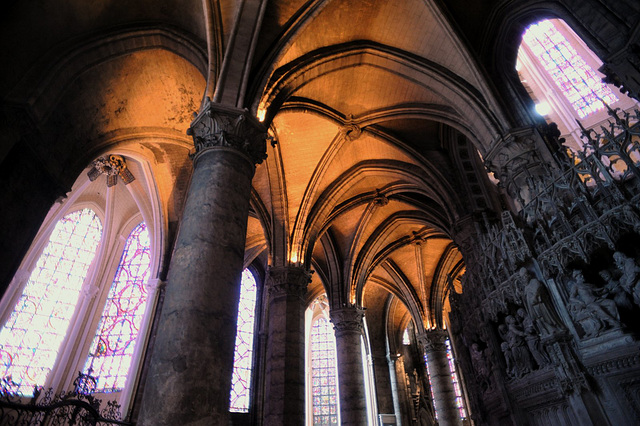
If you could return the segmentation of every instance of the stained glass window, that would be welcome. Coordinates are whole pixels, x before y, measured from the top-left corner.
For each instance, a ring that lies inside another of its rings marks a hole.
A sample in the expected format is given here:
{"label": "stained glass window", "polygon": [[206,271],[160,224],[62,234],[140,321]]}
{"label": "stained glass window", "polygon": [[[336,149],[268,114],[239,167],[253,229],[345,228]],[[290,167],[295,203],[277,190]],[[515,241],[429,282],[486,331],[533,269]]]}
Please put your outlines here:
{"label": "stained glass window", "polygon": [[336,361],[335,338],[333,328],[328,320],[323,317],[319,317],[313,324],[311,332],[312,393],[313,421],[313,425],[338,425],[338,402],[337,398]]}
{"label": "stained glass window", "polygon": [[463,402],[462,394],[453,358],[452,353],[451,345],[449,339],[446,339],[445,343],[447,348],[447,356],[453,384],[456,397],[456,405],[458,409],[461,418],[463,419],[467,417]]}
{"label": "stained glass window", "polygon": [[240,297],[238,310],[237,329],[235,345],[234,364],[230,397],[230,411],[235,412],[249,412],[249,407],[253,352],[254,327],[257,290],[255,279],[252,273],[246,268],[242,275]]}
{"label": "stained glass window", "polygon": [[150,239],[144,221],[134,228],[127,238],[121,259],[113,281],[83,373],[96,377],[97,382],[95,392],[110,392],[122,390],[125,384],[128,371],[132,361],[136,342],[147,303],[147,292],[145,285],[150,275]]}
{"label": "stained glass window", "polygon": [[529,26],[523,35],[522,39],[531,50],[560,89],[580,118],[584,118],[588,115],[604,108],[603,101],[610,105],[618,100],[618,99],[592,68],[550,21],[546,20]]}
{"label": "stained glass window", "polygon": [[403,335],[403,345],[407,346],[410,345],[410,338],[408,328],[405,328]]}
{"label": "stained glass window", "polygon": [[528,46],[551,77],[577,113],[580,118],[584,118],[590,114],[604,108],[603,101],[609,104],[615,103],[618,99],[587,62],[577,52],[568,41],[548,19],[528,27],[523,36],[523,41]]}
{"label": "stained glass window", "polygon": [[32,395],[33,387],[44,385],[48,375],[53,367],[77,304],[83,283],[85,279],[101,238],[102,224],[92,209],[84,209],[70,213],[57,222],[48,242],[31,273],[23,292],[8,320],[0,332],[0,378],[9,378],[16,385],[11,390],[23,395]]}

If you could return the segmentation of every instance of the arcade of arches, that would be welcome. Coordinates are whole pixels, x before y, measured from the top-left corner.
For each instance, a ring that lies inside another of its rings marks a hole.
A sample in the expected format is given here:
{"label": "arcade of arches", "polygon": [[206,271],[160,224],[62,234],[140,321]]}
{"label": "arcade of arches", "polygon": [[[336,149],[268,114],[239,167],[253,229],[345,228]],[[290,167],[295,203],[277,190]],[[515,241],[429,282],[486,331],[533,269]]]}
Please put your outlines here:
{"label": "arcade of arches", "polygon": [[[3,395],[19,380],[22,392],[33,384],[68,390],[77,370],[89,374],[106,365],[108,313],[122,273],[142,296],[127,296],[139,305],[130,350],[103,396],[118,399],[127,422],[139,425],[317,424],[490,425],[627,425],[640,418],[640,329],[634,320],[640,312],[640,125],[635,110],[640,92],[640,4],[635,0],[604,1],[324,0],[209,0],[9,2],[1,6],[0,213],[0,328],[16,323],[19,301],[36,291],[32,273],[57,224],[78,216],[95,217],[99,243],[74,291],[75,298],[48,367],[32,383],[11,368],[27,343],[0,333]],[[525,30],[540,21],[551,22],[570,49],[537,34],[518,57]],[[243,386],[237,386],[233,354],[238,322],[246,328],[243,335]],[[252,276],[250,303],[240,293],[242,271]],[[533,106],[544,99],[556,110],[543,118]],[[570,62],[572,54],[585,58],[583,69]],[[58,280],[51,279],[40,292],[53,292]],[[238,305],[252,307],[238,320]],[[144,279],[136,279],[131,269],[144,270]]]}

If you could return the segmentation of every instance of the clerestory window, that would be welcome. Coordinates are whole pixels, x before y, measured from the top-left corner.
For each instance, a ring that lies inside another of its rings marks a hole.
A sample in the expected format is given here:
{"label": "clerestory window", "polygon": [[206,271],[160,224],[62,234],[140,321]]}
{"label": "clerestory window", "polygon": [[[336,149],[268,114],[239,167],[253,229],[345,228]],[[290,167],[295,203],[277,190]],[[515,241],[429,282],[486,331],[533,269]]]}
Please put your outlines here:
{"label": "clerestory window", "polygon": [[583,56],[579,54],[554,24],[551,20],[543,20],[528,27],[523,36],[523,41],[531,50],[544,69],[551,77],[558,88],[580,118],[585,118],[590,114],[605,108],[603,102],[610,105],[618,101],[618,98],[596,73],[593,67],[589,65]]}

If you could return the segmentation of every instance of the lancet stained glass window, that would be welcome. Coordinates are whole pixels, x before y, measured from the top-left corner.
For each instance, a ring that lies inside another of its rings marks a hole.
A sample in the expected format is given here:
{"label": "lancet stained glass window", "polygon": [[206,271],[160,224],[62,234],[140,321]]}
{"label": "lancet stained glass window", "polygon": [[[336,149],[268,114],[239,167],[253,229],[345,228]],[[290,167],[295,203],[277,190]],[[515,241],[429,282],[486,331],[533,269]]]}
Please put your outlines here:
{"label": "lancet stained glass window", "polygon": [[462,393],[455,366],[453,358],[450,340],[446,339],[445,343],[447,348],[447,356],[453,384],[456,397],[456,405],[458,409],[460,417],[463,419],[467,417],[463,402]]}
{"label": "lancet stained glass window", "polygon": [[604,82],[603,83],[594,70],[577,52],[568,41],[548,19],[528,27],[523,36],[523,41],[528,46],[551,77],[577,113],[580,118],[584,118],[590,114],[604,108],[603,101],[609,104],[615,103],[618,99]]}
{"label": "lancet stained glass window", "polygon": [[312,389],[313,425],[338,425],[338,408],[336,374],[336,359],[335,340],[333,328],[328,320],[323,317],[319,317],[313,324],[311,331],[311,352],[312,374]]}
{"label": "lancet stained glass window", "polygon": [[91,349],[83,372],[96,378],[97,382],[95,392],[110,392],[123,390],[129,368],[132,361],[137,339],[147,303],[147,291],[145,287],[150,273],[150,238],[145,222],[136,225],[127,238],[121,259],[113,280]]}
{"label": "lancet stained glass window", "polygon": [[[456,399],[456,407],[458,408],[459,414],[461,419],[466,419],[467,416],[463,401],[462,394],[453,358],[450,340],[446,338],[445,342],[447,351],[447,357]],[[432,388],[427,353],[424,357],[427,370],[427,376],[430,384],[431,398],[435,401]],[[435,419],[439,417],[434,405]]]}
{"label": "lancet stained glass window", "polygon": [[405,328],[402,339],[403,339],[403,345],[407,346],[411,344],[410,339],[409,332],[408,328]]}
{"label": "lancet stained glass window", "polygon": [[82,286],[94,257],[101,238],[102,224],[93,210],[87,208],[70,213],[57,222],[48,242],[31,273],[23,292],[8,320],[0,332],[0,378],[8,378],[16,385],[10,390],[23,395],[32,395],[33,387],[44,385],[48,375],[55,363],[62,342],[66,334],[78,301]]}
{"label": "lancet stained glass window", "polygon": [[230,397],[230,411],[235,412],[248,412],[249,408],[252,366],[256,297],[257,299],[257,289],[255,279],[252,273],[246,268],[242,275],[240,297],[238,312],[236,340],[235,345],[234,364]]}

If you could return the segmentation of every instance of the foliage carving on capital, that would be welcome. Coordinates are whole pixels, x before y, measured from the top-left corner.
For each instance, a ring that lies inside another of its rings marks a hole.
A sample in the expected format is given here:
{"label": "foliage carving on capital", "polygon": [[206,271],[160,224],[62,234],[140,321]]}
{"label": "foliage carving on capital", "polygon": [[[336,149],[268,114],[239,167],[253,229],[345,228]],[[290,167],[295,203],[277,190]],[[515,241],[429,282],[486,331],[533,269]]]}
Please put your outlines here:
{"label": "foliage carving on capital", "polygon": [[195,156],[209,148],[220,147],[227,147],[234,148],[249,157],[254,164],[259,164],[267,157],[266,148],[267,132],[263,125],[245,109],[234,108],[211,102],[211,98],[207,98],[203,107],[199,113],[195,115],[187,134],[193,137],[195,149]]}
{"label": "foliage carving on capital", "polygon": [[270,267],[268,273],[267,284],[269,293],[272,297],[291,296],[296,296],[302,299],[306,294],[308,285],[311,281],[311,273],[303,267],[292,267]]}
{"label": "foliage carving on capital", "polygon": [[418,340],[423,347],[425,352],[428,354],[433,352],[442,351],[446,352],[447,348],[445,342],[448,337],[448,333],[443,329],[436,328],[425,332],[418,335]]}
{"label": "foliage carving on capital", "polygon": [[336,334],[338,336],[344,333],[363,333],[363,325],[364,309],[361,308],[354,305],[337,308],[331,308],[330,312],[331,322],[333,323]]}

